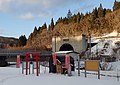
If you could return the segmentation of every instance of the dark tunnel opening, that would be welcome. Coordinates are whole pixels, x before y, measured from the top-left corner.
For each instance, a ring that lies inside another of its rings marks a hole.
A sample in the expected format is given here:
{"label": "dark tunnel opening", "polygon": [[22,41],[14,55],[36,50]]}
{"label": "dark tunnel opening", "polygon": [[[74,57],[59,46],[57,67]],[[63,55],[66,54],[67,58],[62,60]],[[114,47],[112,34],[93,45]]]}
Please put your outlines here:
{"label": "dark tunnel opening", "polygon": [[73,46],[67,43],[63,44],[60,48],[59,51],[74,51],[74,48],[72,47]]}

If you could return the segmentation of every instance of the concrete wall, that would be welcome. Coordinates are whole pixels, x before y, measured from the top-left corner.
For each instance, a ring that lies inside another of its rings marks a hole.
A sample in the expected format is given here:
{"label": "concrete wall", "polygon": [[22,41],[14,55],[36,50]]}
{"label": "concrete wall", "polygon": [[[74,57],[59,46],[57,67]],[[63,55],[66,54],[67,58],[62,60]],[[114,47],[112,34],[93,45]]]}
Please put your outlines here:
{"label": "concrete wall", "polygon": [[82,36],[78,36],[66,37],[53,37],[52,40],[52,51],[54,52],[58,52],[59,51],[61,46],[64,44],[66,44],[66,43],[71,45],[74,49],[74,51],[78,52],[85,51],[85,50],[87,46],[87,42],[85,34],[84,36],[80,35]]}

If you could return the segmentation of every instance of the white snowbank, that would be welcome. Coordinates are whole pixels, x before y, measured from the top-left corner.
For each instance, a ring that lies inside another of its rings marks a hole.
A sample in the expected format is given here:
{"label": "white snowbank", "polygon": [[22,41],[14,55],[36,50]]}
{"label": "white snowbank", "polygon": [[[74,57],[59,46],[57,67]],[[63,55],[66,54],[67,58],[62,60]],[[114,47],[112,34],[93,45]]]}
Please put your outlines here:
{"label": "white snowbank", "polygon": [[112,66],[115,71],[119,70],[120,72],[120,61],[116,61],[118,62],[114,62],[113,61]]}
{"label": "white snowbank", "polygon": [[[45,85],[73,85],[77,84],[80,85],[78,84],[87,85],[95,85],[93,84],[98,85],[119,85],[120,83],[120,82],[117,81],[116,78],[101,77],[101,79],[99,79],[101,80],[97,79],[97,75],[91,75],[90,73],[90,76],[89,74],[87,78],[84,77],[84,71],[81,71],[81,76],[73,75],[75,76],[68,77],[67,75],[65,76],[66,75],[56,74],[50,74],[48,73],[48,69],[46,70],[47,72],[45,73],[44,74],[45,69],[46,68],[41,66],[41,72],[39,76],[36,76],[36,74],[24,75],[26,74],[21,74],[21,68],[7,67],[4,68],[0,67],[0,85],[42,85],[40,84]],[[75,73],[77,74],[77,70]]]}

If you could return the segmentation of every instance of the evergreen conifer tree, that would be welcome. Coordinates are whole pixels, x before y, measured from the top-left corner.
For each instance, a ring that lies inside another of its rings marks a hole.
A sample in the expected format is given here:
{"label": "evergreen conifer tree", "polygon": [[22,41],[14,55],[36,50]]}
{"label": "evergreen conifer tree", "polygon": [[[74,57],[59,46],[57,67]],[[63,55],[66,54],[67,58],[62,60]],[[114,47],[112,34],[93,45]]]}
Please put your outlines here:
{"label": "evergreen conifer tree", "polygon": [[114,2],[113,11],[120,9],[120,2],[119,2],[115,0]]}
{"label": "evergreen conifer tree", "polygon": [[25,46],[27,41],[27,39],[25,35],[21,35],[19,38],[19,46]]}
{"label": "evergreen conifer tree", "polygon": [[67,18],[70,19],[72,15],[72,12],[69,10],[68,9]]}
{"label": "evergreen conifer tree", "polygon": [[79,23],[81,18],[80,12],[78,12],[77,17],[77,23]]}
{"label": "evergreen conifer tree", "polygon": [[45,22],[42,27],[42,29],[47,29],[47,25],[46,22]]}
{"label": "evergreen conifer tree", "polygon": [[98,9],[98,17],[101,18],[99,17],[104,17],[104,14],[102,4],[100,4],[100,7]]}
{"label": "evergreen conifer tree", "polygon": [[38,31],[37,32],[37,27],[35,26],[33,33],[33,35],[36,35]]}
{"label": "evergreen conifer tree", "polygon": [[54,27],[54,21],[52,17],[50,27],[50,29],[52,29],[53,31]]}
{"label": "evergreen conifer tree", "polygon": [[92,18],[94,19],[98,18],[98,12],[97,8],[95,8],[92,13]]}

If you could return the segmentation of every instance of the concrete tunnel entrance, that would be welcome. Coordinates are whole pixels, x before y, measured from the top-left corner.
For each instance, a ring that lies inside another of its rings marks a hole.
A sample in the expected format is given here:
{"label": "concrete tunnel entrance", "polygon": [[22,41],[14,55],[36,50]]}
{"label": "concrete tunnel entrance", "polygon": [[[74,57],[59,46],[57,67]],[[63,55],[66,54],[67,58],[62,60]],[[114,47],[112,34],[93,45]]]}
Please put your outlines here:
{"label": "concrete tunnel entrance", "polygon": [[72,47],[73,46],[67,43],[63,44],[60,48],[59,51],[74,51],[74,48]]}

